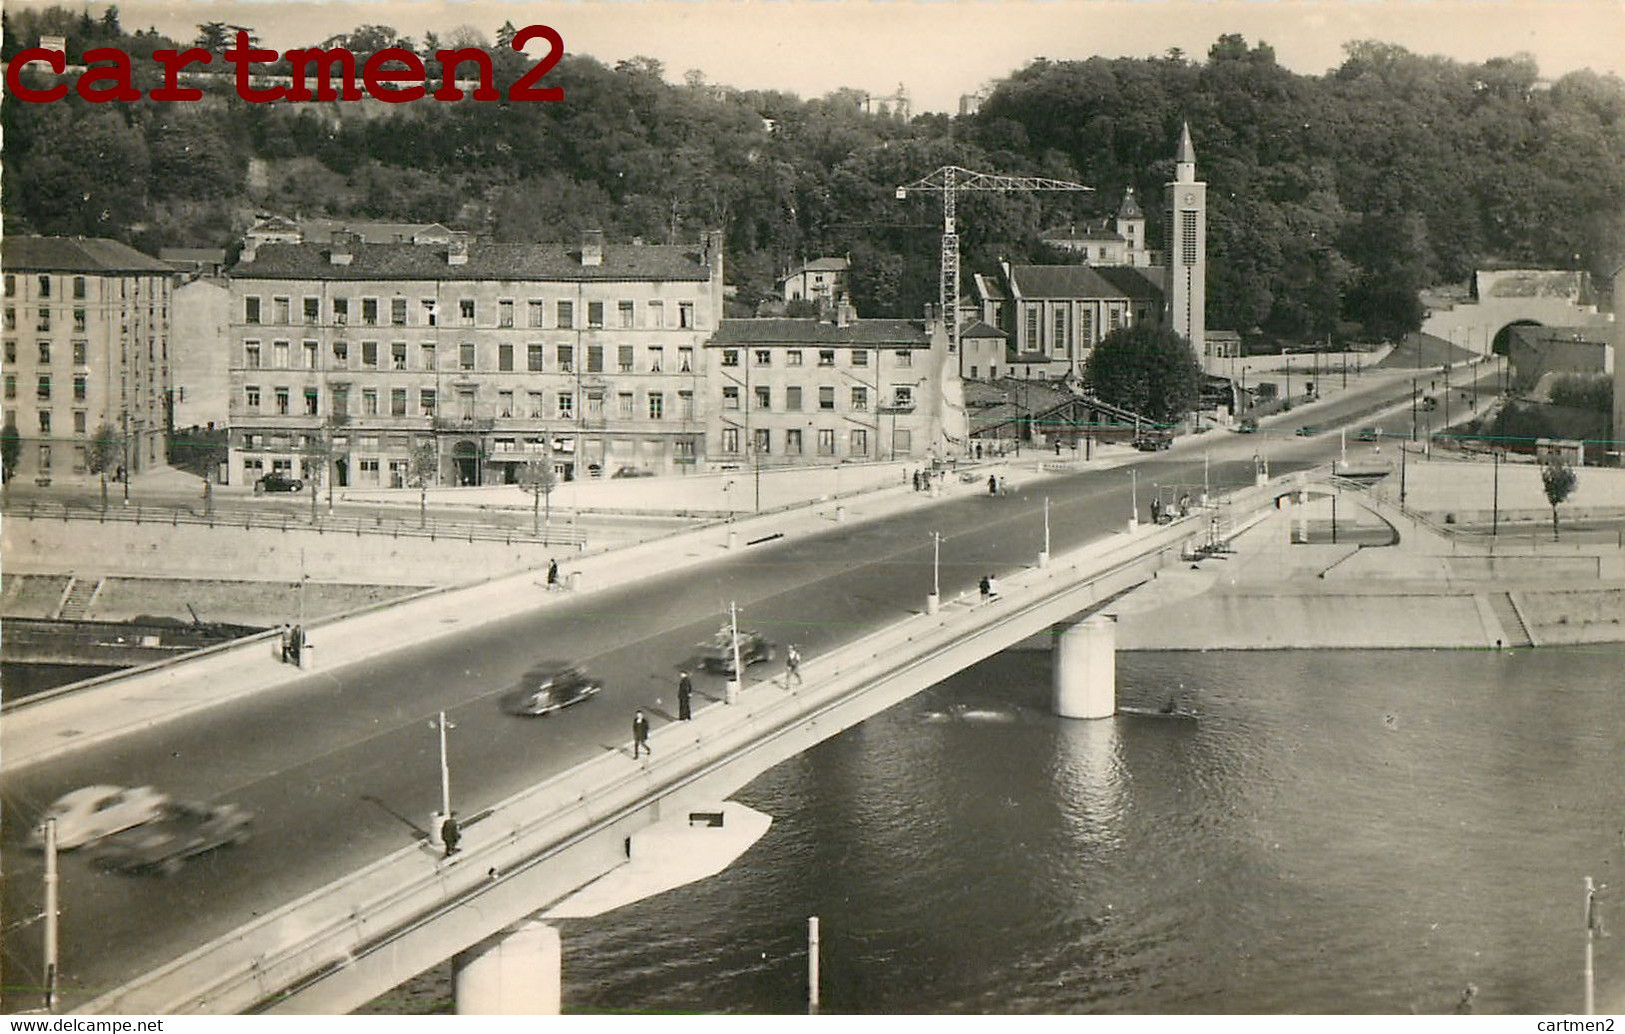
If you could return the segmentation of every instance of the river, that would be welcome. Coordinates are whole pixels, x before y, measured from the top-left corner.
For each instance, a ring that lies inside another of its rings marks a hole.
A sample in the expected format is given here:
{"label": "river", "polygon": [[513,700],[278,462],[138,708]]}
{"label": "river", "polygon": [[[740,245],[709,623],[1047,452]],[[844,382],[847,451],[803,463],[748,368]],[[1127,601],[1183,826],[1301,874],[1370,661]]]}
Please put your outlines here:
{"label": "river", "polygon": [[[1049,714],[1048,654],[1016,651],[993,658],[766,773],[735,798],[775,817],[767,836],[722,875],[595,919],[563,921],[565,1012],[805,1012],[806,916],[821,917],[824,1012],[879,1013],[1450,1013],[1471,984],[1475,1012],[1578,1012],[1582,1003],[1583,877],[1619,884],[1625,875],[1625,691],[1619,647],[1519,651],[1345,651],[1120,654],[1119,703],[1157,708],[1170,694],[1191,717],[1067,721]],[[1625,1010],[1625,947],[1618,938],[1597,941],[1598,1009]],[[450,991],[438,970],[366,1011],[421,1011]]]}

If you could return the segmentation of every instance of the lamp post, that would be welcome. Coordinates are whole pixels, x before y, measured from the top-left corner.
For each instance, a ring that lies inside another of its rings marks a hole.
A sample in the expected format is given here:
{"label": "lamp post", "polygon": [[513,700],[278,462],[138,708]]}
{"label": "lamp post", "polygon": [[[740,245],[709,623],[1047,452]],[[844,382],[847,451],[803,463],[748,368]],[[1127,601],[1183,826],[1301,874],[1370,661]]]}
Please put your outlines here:
{"label": "lamp post", "polygon": [[1403,511],[1406,499],[1406,463],[1408,451],[1403,442],[1400,444],[1401,460],[1401,476],[1399,502],[1401,510]]}
{"label": "lamp post", "polygon": [[130,481],[130,450],[129,413],[126,409],[121,412],[122,428],[122,444],[123,463],[122,467],[123,495],[123,505],[128,506],[130,499],[129,487]]}
{"label": "lamp post", "polygon": [[1039,567],[1045,567],[1049,564],[1050,552],[1050,520],[1049,516],[1050,500],[1047,495],[1044,499],[1043,517],[1044,521],[1044,536],[1043,549],[1039,555],[1038,562]]}
{"label": "lamp post", "polygon": [[1417,438],[1417,404],[1418,382],[1416,377],[1412,377],[1411,406],[1411,431],[1410,438],[1413,443]]}
{"label": "lamp post", "polygon": [[1492,538],[1498,534],[1498,476],[1500,448],[1492,448]]}
{"label": "lamp post", "polygon": [[1444,412],[1443,429],[1447,433],[1450,426],[1450,395],[1451,391],[1450,378],[1450,370],[1451,364],[1447,361],[1443,366],[1444,388]]}
{"label": "lamp post", "polygon": [[927,614],[936,614],[940,605],[940,551],[941,533],[933,531],[931,535],[933,542],[933,588],[927,599]]}
{"label": "lamp post", "polygon": [[1131,513],[1129,521],[1129,528],[1131,532],[1137,529],[1138,521],[1137,492],[1137,470],[1131,467]]}
{"label": "lamp post", "polygon": [[45,822],[44,855],[44,929],[43,933],[44,975],[44,1008],[47,1013],[54,1012],[58,982],[58,880],[57,857],[57,821],[55,817],[48,817]]}

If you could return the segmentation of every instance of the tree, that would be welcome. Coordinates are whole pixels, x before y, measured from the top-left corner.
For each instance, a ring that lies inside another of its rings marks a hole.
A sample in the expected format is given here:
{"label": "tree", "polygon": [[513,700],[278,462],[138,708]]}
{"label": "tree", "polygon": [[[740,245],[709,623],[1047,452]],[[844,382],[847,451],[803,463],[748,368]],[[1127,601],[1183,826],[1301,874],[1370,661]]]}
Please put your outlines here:
{"label": "tree", "polygon": [[1144,322],[1112,332],[1094,350],[1087,361],[1086,376],[1095,395],[1106,402],[1123,407],[1158,423],[1172,423],[1194,408],[1198,400],[1202,375],[1201,367],[1187,341],[1175,332]]}
{"label": "tree", "polygon": [[116,430],[104,421],[97,429],[87,451],[86,461],[89,472],[100,475],[101,508],[105,512],[107,508],[107,474],[117,469],[122,455],[122,441]]}
{"label": "tree", "polygon": [[213,516],[212,487],[220,466],[228,455],[227,432],[223,429],[194,429],[176,432],[170,438],[169,451],[171,465],[201,478],[204,485],[205,515]]}
{"label": "tree", "polygon": [[21,454],[21,437],[18,429],[9,416],[3,428],[0,428],[0,476],[8,484],[14,473]]}
{"label": "tree", "polygon": [[438,483],[439,461],[437,448],[432,443],[422,442],[415,447],[410,456],[407,477],[408,485],[420,489],[420,527],[426,527],[426,504],[427,486]]}
{"label": "tree", "polygon": [[549,460],[543,459],[529,460],[519,468],[518,475],[518,482],[523,491],[533,496],[533,534],[540,535],[540,528],[538,510],[539,503],[545,499],[548,506],[547,520],[550,525],[550,495],[559,482]]}
{"label": "tree", "polygon": [[1554,456],[1543,463],[1541,474],[1544,491],[1552,510],[1554,541],[1558,538],[1558,506],[1571,495],[1577,484],[1577,474],[1561,457]]}

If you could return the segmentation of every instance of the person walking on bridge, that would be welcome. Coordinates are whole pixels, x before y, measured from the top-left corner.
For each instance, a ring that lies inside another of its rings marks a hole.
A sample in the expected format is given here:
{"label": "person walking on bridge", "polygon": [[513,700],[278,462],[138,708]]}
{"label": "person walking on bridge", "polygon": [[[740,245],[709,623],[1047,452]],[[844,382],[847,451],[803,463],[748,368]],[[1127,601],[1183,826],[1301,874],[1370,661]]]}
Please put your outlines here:
{"label": "person walking on bridge", "polygon": [[693,689],[693,684],[688,670],[681,670],[677,694],[680,720],[685,721],[691,720],[691,700]]}
{"label": "person walking on bridge", "polygon": [[650,728],[649,723],[640,708],[635,713],[632,725],[634,745],[634,759],[636,760],[640,757],[642,752],[646,752],[652,756],[652,749],[648,742]]}
{"label": "person walking on bridge", "polygon": [[787,644],[786,657],[786,665],[785,688],[789,689],[793,680],[795,684],[801,684],[803,680],[799,672],[801,657],[794,643]]}

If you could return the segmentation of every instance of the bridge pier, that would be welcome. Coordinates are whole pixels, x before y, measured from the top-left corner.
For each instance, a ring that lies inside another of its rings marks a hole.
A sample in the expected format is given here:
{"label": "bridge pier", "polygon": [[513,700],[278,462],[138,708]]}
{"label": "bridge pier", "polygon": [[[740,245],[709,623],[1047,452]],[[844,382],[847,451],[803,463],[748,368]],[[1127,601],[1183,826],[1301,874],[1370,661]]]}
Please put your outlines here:
{"label": "bridge pier", "polygon": [[525,920],[454,956],[453,969],[455,1007],[458,1015],[558,1015],[561,1011],[561,937],[556,928],[535,920]]}
{"label": "bridge pier", "polygon": [[1055,631],[1055,646],[1052,663],[1053,709],[1060,717],[1093,719],[1112,717],[1115,713],[1115,616],[1096,614],[1082,621]]}

